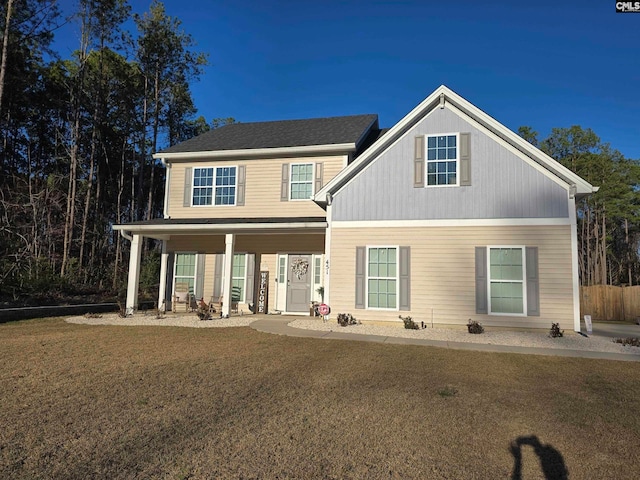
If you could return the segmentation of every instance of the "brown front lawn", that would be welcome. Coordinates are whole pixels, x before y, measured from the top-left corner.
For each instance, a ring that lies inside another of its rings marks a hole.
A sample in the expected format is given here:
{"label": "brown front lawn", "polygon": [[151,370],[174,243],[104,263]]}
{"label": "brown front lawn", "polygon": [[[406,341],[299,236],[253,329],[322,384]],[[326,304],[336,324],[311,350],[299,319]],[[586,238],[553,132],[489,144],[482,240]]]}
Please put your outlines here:
{"label": "brown front lawn", "polygon": [[433,348],[283,337],[260,333],[247,328],[205,329],[71,325],[58,318],[0,324],[0,478],[128,479],[137,478],[279,478],[368,479],[445,478],[458,479],[561,478],[565,469],[571,479],[637,478],[640,467],[640,367],[638,363],[448,350]]}

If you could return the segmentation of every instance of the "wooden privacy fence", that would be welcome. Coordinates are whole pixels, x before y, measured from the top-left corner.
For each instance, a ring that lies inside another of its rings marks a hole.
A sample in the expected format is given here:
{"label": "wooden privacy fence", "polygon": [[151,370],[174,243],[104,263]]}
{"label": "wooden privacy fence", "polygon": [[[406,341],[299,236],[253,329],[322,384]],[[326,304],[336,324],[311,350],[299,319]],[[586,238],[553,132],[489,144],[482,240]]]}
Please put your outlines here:
{"label": "wooden privacy fence", "polygon": [[626,287],[603,285],[580,287],[580,300],[581,316],[591,315],[593,321],[635,321],[635,319],[640,317],[640,286],[634,286]]}

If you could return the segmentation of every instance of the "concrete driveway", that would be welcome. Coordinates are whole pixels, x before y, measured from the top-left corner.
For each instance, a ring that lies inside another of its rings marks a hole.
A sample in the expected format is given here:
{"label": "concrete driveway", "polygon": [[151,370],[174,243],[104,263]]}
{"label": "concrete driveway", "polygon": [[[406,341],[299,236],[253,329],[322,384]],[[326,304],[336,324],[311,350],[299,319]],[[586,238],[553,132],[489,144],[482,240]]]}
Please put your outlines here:
{"label": "concrete driveway", "polygon": [[[593,334],[595,335],[609,337],[613,338],[640,337],[640,325],[611,323],[603,323],[599,322],[597,323],[593,323]],[[586,333],[586,328],[582,326],[581,332]]]}

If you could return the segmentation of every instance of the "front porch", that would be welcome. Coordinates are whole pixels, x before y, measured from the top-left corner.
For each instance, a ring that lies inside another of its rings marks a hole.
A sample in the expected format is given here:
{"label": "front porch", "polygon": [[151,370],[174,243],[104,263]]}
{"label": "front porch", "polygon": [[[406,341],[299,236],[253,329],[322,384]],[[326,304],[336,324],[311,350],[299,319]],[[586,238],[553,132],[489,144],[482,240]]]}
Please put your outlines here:
{"label": "front porch", "polygon": [[165,311],[186,309],[187,304],[181,303],[176,306],[174,302],[185,299],[185,293],[196,300],[219,305],[222,315],[278,312],[309,316],[309,302],[321,300],[320,288],[325,284],[325,219],[320,217],[299,219],[235,219],[221,219],[173,220],[167,219],[114,226],[124,237],[131,240],[131,253],[129,265],[126,307],[130,314],[138,309],[138,288],[143,239],[147,237],[162,241],[158,305]]}

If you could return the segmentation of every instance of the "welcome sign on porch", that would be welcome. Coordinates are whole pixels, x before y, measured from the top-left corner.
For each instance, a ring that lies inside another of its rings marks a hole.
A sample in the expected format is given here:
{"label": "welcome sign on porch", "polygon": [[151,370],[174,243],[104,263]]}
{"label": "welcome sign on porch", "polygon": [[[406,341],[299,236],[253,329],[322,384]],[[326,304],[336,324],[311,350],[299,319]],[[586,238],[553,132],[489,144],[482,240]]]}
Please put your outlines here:
{"label": "welcome sign on porch", "polygon": [[260,271],[259,283],[258,296],[257,313],[268,313],[268,287],[269,271]]}

